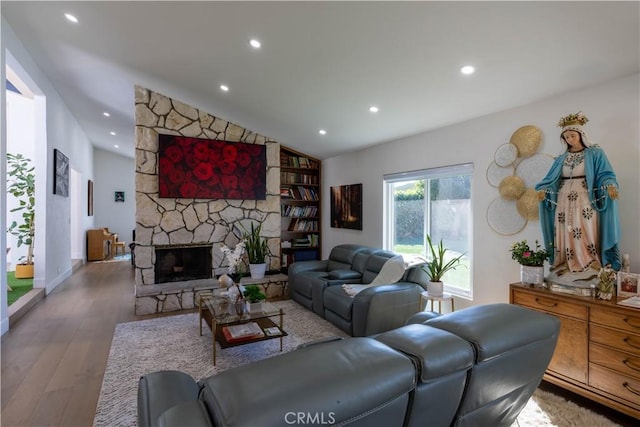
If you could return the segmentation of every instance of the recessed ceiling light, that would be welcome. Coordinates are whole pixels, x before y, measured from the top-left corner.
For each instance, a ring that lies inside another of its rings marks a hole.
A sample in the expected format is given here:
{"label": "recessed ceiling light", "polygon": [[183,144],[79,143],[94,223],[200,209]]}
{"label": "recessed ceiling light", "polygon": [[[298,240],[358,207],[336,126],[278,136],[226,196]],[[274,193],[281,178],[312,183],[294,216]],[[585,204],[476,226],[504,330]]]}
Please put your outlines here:
{"label": "recessed ceiling light", "polygon": [[219,86],[220,90],[221,90],[225,92],[229,91],[229,87],[226,85],[221,85]]}
{"label": "recessed ceiling light", "polygon": [[257,49],[261,47],[261,42],[255,39],[251,39],[250,42],[250,44],[252,47]]}
{"label": "recessed ceiling light", "polygon": [[327,132],[325,131],[327,130],[321,129],[319,130],[319,134],[324,135],[326,135]]}
{"label": "recessed ceiling light", "polygon": [[116,135],[116,132],[112,131],[109,133],[114,136]]}
{"label": "recessed ceiling light", "polygon": [[377,113],[379,110],[379,108],[375,106],[370,106],[369,109],[369,111],[373,113]]}
{"label": "recessed ceiling light", "polygon": [[463,66],[460,70],[462,74],[469,75],[474,73],[475,72],[475,68],[473,66],[467,65],[468,66]]}
{"label": "recessed ceiling light", "polygon": [[73,15],[69,13],[65,13],[64,15],[66,19],[70,21],[70,22],[77,23],[79,22],[77,18]]}
{"label": "recessed ceiling light", "polygon": [[106,112],[103,112],[103,115],[107,117],[110,117],[110,113]]}
{"label": "recessed ceiling light", "polygon": [[119,145],[115,144],[114,146],[115,148],[119,148]]}

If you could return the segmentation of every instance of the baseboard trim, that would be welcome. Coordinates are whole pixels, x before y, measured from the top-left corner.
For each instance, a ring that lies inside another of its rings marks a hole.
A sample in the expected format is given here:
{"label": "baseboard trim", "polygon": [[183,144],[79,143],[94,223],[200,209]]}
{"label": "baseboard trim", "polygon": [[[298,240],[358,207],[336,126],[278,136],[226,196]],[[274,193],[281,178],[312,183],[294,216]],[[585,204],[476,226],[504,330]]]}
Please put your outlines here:
{"label": "baseboard trim", "polygon": [[21,297],[14,303],[8,307],[9,327],[13,327],[26,313],[45,297],[45,290],[41,288],[36,288]]}

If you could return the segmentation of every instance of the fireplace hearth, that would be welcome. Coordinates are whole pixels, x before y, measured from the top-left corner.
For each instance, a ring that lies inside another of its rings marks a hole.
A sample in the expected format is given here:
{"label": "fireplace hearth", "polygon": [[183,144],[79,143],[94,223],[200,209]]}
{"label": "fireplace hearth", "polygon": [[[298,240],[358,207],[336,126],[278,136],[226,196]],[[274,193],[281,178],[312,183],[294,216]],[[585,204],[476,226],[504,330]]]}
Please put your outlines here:
{"label": "fireplace hearth", "polygon": [[212,278],[212,244],[209,243],[205,244],[195,244],[161,245],[155,246],[155,284],[173,282],[194,280]]}

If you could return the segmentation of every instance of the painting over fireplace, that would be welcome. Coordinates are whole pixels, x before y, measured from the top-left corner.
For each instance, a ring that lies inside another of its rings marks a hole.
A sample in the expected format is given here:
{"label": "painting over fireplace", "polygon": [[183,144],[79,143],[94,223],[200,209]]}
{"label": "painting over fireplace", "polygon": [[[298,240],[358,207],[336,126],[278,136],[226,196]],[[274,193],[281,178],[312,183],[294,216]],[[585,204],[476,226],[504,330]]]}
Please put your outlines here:
{"label": "painting over fireplace", "polygon": [[159,198],[191,198],[224,199],[266,200],[266,172],[267,166],[266,149],[264,145],[159,134],[158,164]]}

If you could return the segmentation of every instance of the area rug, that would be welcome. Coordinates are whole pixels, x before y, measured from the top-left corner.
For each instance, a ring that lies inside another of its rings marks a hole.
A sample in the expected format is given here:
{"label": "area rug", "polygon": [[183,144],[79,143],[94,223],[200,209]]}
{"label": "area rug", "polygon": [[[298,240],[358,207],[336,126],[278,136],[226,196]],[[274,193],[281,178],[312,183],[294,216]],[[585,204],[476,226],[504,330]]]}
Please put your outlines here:
{"label": "area rug", "polygon": [[94,261],[92,262],[99,263],[105,263],[116,262],[127,261],[131,261],[131,253],[124,253],[126,254],[116,255],[111,258],[99,261]]}
{"label": "area rug", "polygon": [[[203,325],[203,336],[199,336],[197,313],[118,324],[116,328],[103,381],[93,425],[97,427],[118,426],[124,427],[137,425],[137,387],[140,376],[159,370],[178,370],[183,371],[198,379],[238,366],[280,354],[278,339],[218,350],[216,367],[212,363],[211,331]],[[612,423],[604,417],[548,392],[538,389],[518,419],[519,427],[558,426],[579,426],[612,427]],[[289,335],[283,340],[283,352],[290,351],[304,343],[332,336],[346,336],[343,332],[331,324],[319,318],[293,301],[274,302],[285,311],[284,328]]]}

